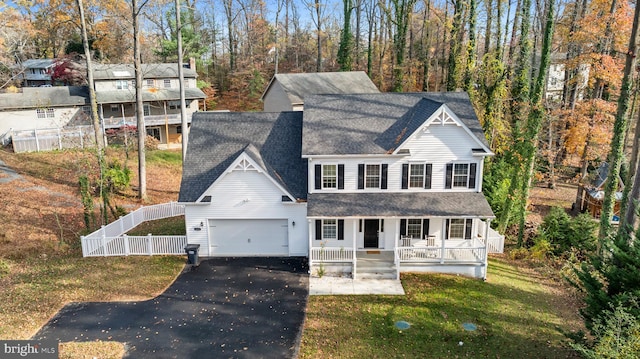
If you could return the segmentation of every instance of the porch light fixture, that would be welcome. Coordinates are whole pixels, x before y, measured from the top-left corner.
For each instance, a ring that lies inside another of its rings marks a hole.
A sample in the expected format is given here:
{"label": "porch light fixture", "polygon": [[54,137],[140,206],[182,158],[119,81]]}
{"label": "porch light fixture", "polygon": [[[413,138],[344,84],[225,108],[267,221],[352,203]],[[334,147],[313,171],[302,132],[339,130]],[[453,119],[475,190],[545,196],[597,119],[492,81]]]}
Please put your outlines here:
{"label": "porch light fixture", "polygon": [[201,221],[200,223],[200,227],[203,227],[204,225],[205,224]]}
{"label": "porch light fixture", "polygon": [[295,221],[292,221],[292,226],[295,227]]}

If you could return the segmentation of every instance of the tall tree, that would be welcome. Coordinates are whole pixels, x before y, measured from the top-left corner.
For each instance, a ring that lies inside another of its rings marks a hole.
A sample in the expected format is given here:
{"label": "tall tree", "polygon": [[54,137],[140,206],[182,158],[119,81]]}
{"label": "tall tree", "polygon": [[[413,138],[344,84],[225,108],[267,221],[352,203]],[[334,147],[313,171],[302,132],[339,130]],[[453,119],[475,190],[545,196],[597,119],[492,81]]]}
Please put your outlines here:
{"label": "tall tree", "polygon": [[353,55],[353,48],[354,42],[353,35],[351,31],[351,16],[353,9],[353,0],[343,0],[343,25],[337,58],[341,71],[352,71]]}
{"label": "tall tree", "polygon": [[[611,226],[611,219],[615,202],[615,196],[618,186],[618,179],[623,158],[624,145],[629,121],[628,116],[633,80],[633,76],[632,72],[635,68],[636,64],[638,33],[638,23],[640,19],[640,6],[636,6],[634,13],[634,19],[626,57],[625,65],[621,87],[620,95],[618,99],[613,135],[611,146],[607,159],[609,166],[609,173],[607,177],[604,194],[603,204],[601,212],[599,237],[602,241],[608,236]],[[601,243],[598,249],[602,249]]]}
{"label": "tall tree", "polygon": [[446,91],[455,91],[459,86],[461,53],[462,45],[461,36],[463,29],[463,13],[465,2],[465,0],[454,0],[454,11],[450,39],[448,65]]}
{"label": "tall tree", "polygon": [[405,61],[407,41],[408,28],[411,21],[411,17],[416,0],[390,0],[390,5],[383,8],[387,16],[388,20],[394,27],[393,42],[393,46],[395,58],[395,62],[393,70],[393,85],[392,90],[395,92],[402,92],[404,89],[404,83]]}
{"label": "tall tree", "polygon": [[145,0],[138,6],[138,0],[132,0],[131,5],[133,25],[134,51],[134,68],[136,81],[135,86],[137,128],[138,136],[138,172],[139,180],[138,197],[142,199],[146,198],[147,187],[146,180],[146,153],[145,148],[146,130],[144,116],[144,110],[142,92],[142,81],[143,83],[140,36],[140,18],[142,9],[148,0]]}
{"label": "tall tree", "polygon": [[465,90],[471,95],[473,95],[474,89],[473,73],[474,73],[476,58],[477,54],[476,53],[477,46],[476,45],[475,29],[476,25],[476,0],[469,0],[469,37],[467,47],[467,54],[465,70],[464,82],[464,86]]}

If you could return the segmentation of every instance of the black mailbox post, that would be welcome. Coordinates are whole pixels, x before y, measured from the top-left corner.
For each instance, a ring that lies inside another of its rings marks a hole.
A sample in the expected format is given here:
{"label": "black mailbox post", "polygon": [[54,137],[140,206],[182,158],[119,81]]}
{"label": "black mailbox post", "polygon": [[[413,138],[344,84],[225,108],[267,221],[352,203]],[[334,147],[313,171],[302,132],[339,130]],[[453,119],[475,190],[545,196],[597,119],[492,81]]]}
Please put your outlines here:
{"label": "black mailbox post", "polygon": [[187,264],[194,266],[198,266],[199,265],[198,260],[198,253],[200,245],[201,244],[188,244],[185,248],[185,249],[187,256]]}

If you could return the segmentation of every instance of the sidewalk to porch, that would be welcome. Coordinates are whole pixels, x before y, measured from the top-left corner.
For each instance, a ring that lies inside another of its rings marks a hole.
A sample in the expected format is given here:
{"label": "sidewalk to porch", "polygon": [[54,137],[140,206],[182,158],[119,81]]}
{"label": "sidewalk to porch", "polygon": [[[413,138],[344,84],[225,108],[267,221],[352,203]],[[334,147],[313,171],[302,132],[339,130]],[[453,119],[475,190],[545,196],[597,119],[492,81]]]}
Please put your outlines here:
{"label": "sidewalk to porch", "polygon": [[363,279],[353,280],[352,278],[340,277],[324,276],[320,278],[312,276],[309,279],[309,295],[405,295],[405,293],[400,280],[379,279]]}

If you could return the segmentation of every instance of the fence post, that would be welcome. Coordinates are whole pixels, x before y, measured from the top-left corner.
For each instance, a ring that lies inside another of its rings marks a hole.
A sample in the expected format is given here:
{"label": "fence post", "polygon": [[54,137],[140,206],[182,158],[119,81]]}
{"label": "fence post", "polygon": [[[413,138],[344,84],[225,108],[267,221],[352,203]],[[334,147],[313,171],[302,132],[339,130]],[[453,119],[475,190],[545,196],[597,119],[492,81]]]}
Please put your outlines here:
{"label": "fence post", "polygon": [[128,256],[130,253],[130,249],[128,235],[126,234],[124,234],[123,237],[125,253],[125,256]]}
{"label": "fence post", "polygon": [[62,150],[62,136],[60,128],[58,128],[57,131],[58,136],[59,150]]}
{"label": "fence post", "polygon": [[120,233],[121,235],[125,233],[124,226],[122,218],[122,216],[120,216],[118,220],[118,221],[120,225]]}
{"label": "fence post", "polygon": [[83,137],[82,127],[80,125],[79,129],[80,137],[80,142],[81,148],[84,148],[84,144]]}
{"label": "fence post", "polygon": [[36,145],[36,151],[39,152],[40,152],[40,148],[39,141],[37,133],[37,130],[34,130],[34,134]]}
{"label": "fence post", "polygon": [[149,256],[153,255],[152,235],[150,232],[147,236],[148,242],[148,252]]}
{"label": "fence post", "polygon": [[103,255],[103,256],[107,256],[106,238],[106,237],[103,231],[102,238],[101,237],[102,241]]}
{"label": "fence post", "polygon": [[82,236],[80,237],[81,241],[81,245],[82,249],[83,257],[86,257],[87,253],[86,245],[85,240],[85,236]]}

